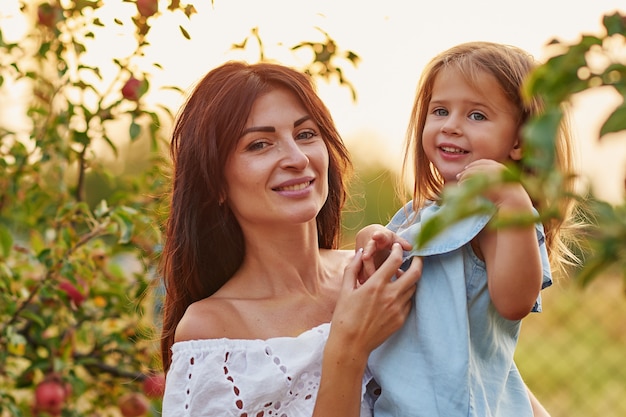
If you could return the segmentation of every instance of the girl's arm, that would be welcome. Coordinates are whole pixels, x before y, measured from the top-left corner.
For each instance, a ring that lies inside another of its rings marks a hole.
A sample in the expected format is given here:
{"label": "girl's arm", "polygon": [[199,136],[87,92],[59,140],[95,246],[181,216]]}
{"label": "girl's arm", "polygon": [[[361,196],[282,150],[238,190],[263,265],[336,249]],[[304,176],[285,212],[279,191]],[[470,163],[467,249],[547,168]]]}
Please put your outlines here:
{"label": "girl's arm", "polygon": [[[410,268],[404,273],[398,269],[402,262],[402,247],[398,244],[393,244],[388,258],[374,274],[362,285],[357,282],[362,265],[362,252],[358,250],[354,258],[345,270],[343,286],[333,315],[329,337],[325,347],[322,365],[322,375],[313,417],[352,416],[359,416],[361,406],[362,382],[369,354],[403,324],[411,309],[411,298],[415,291],[417,282],[421,275],[421,261],[414,260]],[[398,279],[391,281],[392,275],[396,275]]]}
{"label": "girl's arm", "polygon": [[[488,226],[478,235],[478,253],[484,260],[486,264],[489,291],[495,307],[502,316],[511,320],[519,320],[529,314],[540,292],[543,273],[535,226],[532,224],[527,226],[508,226],[495,229]],[[507,183],[489,191],[486,196],[494,203],[500,216],[533,215],[532,201],[520,183]],[[498,176],[505,166],[492,160],[478,160],[470,164],[460,175],[459,180],[479,172]]]}
{"label": "girl's arm", "polygon": [[530,390],[527,386],[526,388],[528,393],[532,408],[534,417],[551,417],[549,413],[543,406]]}

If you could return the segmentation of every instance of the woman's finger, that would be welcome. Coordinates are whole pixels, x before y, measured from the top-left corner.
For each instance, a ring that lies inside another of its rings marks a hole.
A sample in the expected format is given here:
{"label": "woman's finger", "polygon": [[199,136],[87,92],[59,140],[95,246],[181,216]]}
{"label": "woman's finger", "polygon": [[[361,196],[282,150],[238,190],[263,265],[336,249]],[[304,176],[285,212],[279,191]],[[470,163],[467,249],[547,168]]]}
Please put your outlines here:
{"label": "woman's finger", "polygon": [[349,263],[345,268],[343,278],[343,289],[353,289],[357,287],[358,283],[358,279],[362,269],[363,263],[362,261],[363,249],[358,249],[352,259]]}

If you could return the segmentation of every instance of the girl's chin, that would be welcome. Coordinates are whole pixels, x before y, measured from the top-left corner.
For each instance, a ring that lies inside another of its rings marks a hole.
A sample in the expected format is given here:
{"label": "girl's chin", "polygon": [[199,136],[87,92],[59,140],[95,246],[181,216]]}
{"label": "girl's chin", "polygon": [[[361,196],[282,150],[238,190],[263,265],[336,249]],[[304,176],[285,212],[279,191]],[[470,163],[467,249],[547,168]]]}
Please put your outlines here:
{"label": "girl's chin", "polygon": [[444,184],[447,185],[453,185],[457,183],[458,183],[458,181],[456,177],[456,175],[452,175],[448,176],[444,176]]}

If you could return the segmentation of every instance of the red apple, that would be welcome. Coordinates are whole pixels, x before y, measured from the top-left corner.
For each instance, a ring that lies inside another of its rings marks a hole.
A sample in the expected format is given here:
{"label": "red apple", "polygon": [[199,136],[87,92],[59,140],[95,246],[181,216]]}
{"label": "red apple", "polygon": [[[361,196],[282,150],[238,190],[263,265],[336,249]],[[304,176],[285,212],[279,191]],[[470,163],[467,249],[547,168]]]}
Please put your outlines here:
{"label": "red apple", "polygon": [[138,11],[140,15],[145,17],[149,17],[157,13],[158,9],[158,0],[137,0],[136,4]]}
{"label": "red apple", "polygon": [[146,414],[149,408],[149,403],[147,399],[144,395],[139,393],[133,392],[134,393],[129,393],[122,396],[118,399],[118,407],[120,408],[121,414],[125,417],[140,417]]}
{"label": "red apple", "polygon": [[35,400],[34,409],[36,416],[41,412],[54,416],[60,416],[66,398],[68,393],[65,386],[60,380],[54,379],[46,379],[37,385],[35,392]]}
{"label": "red apple", "polygon": [[164,374],[160,373],[156,373],[150,374],[144,379],[142,386],[144,394],[149,398],[162,398],[164,393],[165,387],[165,379]]}
{"label": "red apple", "polygon": [[86,297],[84,293],[77,289],[77,286],[66,280],[59,283],[59,288],[65,292],[73,303],[78,307],[80,307],[84,301]]}
{"label": "red apple", "polygon": [[57,20],[57,8],[48,3],[43,3],[38,6],[37,11],[37,16],[39,25],[45,26],[52,29],[55,25]]}
{"label": "red apple", "polygon": [[132,76],[131,76],[122,88],[122,94],[125,99],[133,101],[138,101],[143,93],[141,90],[142,82],[138,79]]}

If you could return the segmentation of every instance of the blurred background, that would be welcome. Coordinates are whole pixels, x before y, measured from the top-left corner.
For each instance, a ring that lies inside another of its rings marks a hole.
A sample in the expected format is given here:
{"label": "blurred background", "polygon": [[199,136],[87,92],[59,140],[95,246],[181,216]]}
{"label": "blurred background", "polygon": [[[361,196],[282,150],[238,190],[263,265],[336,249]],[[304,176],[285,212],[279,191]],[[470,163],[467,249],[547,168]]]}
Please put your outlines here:
{"label": "blurred background", "polygon": [[[602,16],[616,10],[626,11],[622,0],[598,0],[574,3],[568,0],[532,0],[512,2],[490,0],[425,2],[387,1],[218,0],[192,2],[198,13],[184,23],[191,40],[181,38],[175,16],[164,16],[152,27],[142,66],[146,72],[157,61],[161,68],[151,74],[151,91],[146,100],[175,110],[183,103],[181,95],[163,87],[174,86],[187,92],[207,71],[229,59],[258,60],[261,51],[270,59],[298,67],[311,60],[308,51],[292,51],[289,47],[305,39],[322,39],[327,32],[341,49],[354,51],[360,58],[356,67],[347,61],[341,68],[357,96],[335,79],[317,80],[319,89],[356,161],[357,177],[352,190],[353,197],[346,212],[344,246],[351,247],[353,232],[366,223],[384,223],[403,204],[394,197],[394,187],[402,154],[402,145],[417,81],[423,67],[437,53],[458,43],[479,40],[513,44],[530,52],[540,61],[548,58],[546,46],[553,38],[573,42],[586,33],[598,32]],[[617,270],[584,289],[565,277],[543,292],[543,312],[525,319],[517,355],[518,365],[529,386],[554,417],[626,416],[626,295]],[[575,97],[573,122],[578,144],[580,173],[595,195],[610,202],[624,201],[626,173],[626,141],[622,134],[612,134],[598,142],[599,121],[618,104],[619,97],[601,91]],[[108,25],[89,50],[95,63],[101,55],[100,71],[109,70],[110,49],[123,56],[125,47],[134,47],[123,40],[133,32],[129,26]],[[148,142],[140,140],[123,146],[117,159],[103,146],[101,156],[119,176],[128,175],[142,165]],[[0,90],[0,124],[7,129],[18,130],[27,123],[20,88]],[[17,0],[2,0],[0,15],[4,36],[18,38],[27,25],[19,11]],[[119,16],[133,13],[134,3],[109,0],[98,12],[102,21],[111,22]],[[92,199],[110,192],[111,183],[91,177]],[[161,125],[167,136],[168,124]],[[255,43],[256,33],[263,44]]]}

